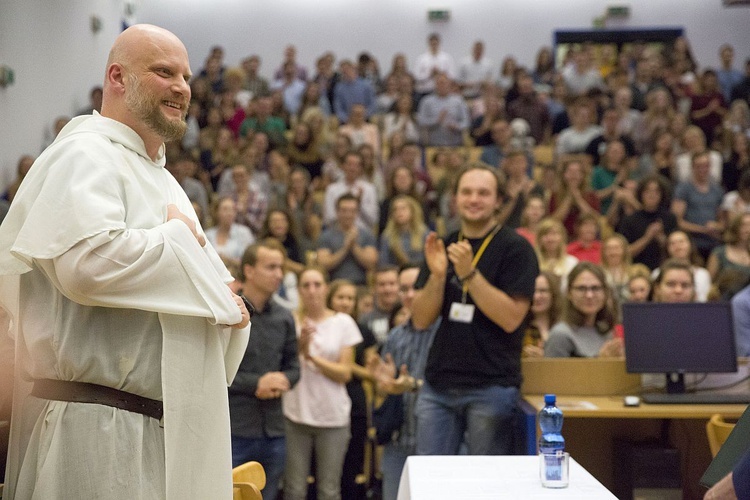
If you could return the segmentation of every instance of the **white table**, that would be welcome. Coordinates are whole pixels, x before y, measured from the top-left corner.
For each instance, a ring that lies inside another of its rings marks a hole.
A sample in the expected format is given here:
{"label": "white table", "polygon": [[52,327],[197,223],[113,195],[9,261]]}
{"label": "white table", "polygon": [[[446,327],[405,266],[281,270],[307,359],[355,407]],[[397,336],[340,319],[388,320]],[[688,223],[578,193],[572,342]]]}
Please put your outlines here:
{"label": "white table", "polygon": [[407,461],[402,473],[398,495],[398,500],[441,500],[522,499],[526,500],[543,499],[599,499],[616,500],[615,496],[610,492],[571,457],[569,473],[569,487],[562,489],[550,489],[542,487],[539,475],[539,456],[410,456]]}

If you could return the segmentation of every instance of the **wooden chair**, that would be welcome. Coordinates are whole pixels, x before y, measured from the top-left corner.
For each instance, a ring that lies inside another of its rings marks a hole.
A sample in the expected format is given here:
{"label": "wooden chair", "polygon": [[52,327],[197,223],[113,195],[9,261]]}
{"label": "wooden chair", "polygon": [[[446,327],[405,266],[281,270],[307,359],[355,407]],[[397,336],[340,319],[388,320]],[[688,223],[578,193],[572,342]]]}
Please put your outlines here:
{"label": "wooden chair", "polygon": [[241,483],[235,482],[233,485],[233,500],[263,500],[263,497],[259,489],[254,484],[250,483]]}
{"label": "wooden chair", "polygon": [[232,470],[232,475],[234,486],[234,500],[262,500],[262,494],[259,492],[266,486],[266,474],[261,464],[255,461],[251,461],[240,465],[236,467]]}
{"label": "wooden chair", "polygon": [[734,423],[726,422],[720,414],[714,414],[706,424],[706,428],[707,436],[712,456],[716,456],[719,450],[728,437],[735,425]]}

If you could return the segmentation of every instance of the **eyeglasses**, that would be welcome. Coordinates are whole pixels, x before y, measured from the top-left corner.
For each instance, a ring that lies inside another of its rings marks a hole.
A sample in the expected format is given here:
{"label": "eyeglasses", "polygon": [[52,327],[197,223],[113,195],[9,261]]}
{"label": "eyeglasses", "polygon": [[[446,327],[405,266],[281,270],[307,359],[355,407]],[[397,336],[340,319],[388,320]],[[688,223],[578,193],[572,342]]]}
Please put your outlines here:
{"label": "eyeglasses", "polygon": [[571,286],[571,290],[576,293],[581,295],[585,295],[590,292],[593,294],[598,294],[603,293],[604,287],[600,285],[584,286],[586,285]]}

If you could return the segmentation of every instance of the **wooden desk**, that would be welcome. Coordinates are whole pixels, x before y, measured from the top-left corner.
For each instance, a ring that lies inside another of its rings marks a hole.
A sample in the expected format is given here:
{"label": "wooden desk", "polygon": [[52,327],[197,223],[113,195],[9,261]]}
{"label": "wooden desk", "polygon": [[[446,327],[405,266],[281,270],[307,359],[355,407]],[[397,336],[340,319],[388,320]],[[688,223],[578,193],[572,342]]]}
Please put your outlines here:
{"label": "wooden desk", "polygon": [[[638,407],[625,407],[621,396],[563,396],[558,396],[558,403],[564,414],[563,434],[566,440],[566,449],[607,488],[614,489],[613,460],[613,438],[620,438],[636,441],[659,440],[666,439],[670,445],[681,451],[683,490],[685,499],[701,499],[705,490],[697,481],[710,463],[711,457],[705,432],[705,423],[713,413],[720,413],[729,418],[739,418],[745,409],[746,405],[651,405],[643,403]],[[543,395],[524,395],[524,399],[538,410],[544,406]]]}
{"label": "wooden desk", "polygon": [[[716,405],[697,404],[691,405],[659,404],[650,404],[642,403],[637,407],[624,407],[622,396],[557,396],[557,404],[563,411],[565,418],[613,418],[636,419],[691,419],[708,420],[714,413],[720,413],[729,418],[740,418],[747,405],[734,405],[730,404]],[[544,407],[544,395],[524,395],[524,399],[538,410]]]}
{"label": "wooden desk", "polygon": [[550,489],[542,487],[539,475],[539,456],[410,456],[407,460],[401,478],[397,500],[473,500],[522,499],[526,498],[562,500],[566,499],[607,500],[616,500],[615,496],[599,483],[596,479],[571,457],[568,487],[563,489]]}

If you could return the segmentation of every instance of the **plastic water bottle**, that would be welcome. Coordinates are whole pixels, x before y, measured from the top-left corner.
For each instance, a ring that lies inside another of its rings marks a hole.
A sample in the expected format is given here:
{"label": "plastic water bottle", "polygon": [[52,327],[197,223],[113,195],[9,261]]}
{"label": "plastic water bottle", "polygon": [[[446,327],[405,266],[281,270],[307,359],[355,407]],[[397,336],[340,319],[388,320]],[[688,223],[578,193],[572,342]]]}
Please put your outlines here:
{"label": "plastic water bottle", "polygon": [[540,460],[541,470],[541,478],[543,486],[552,487],[567,487],[567,471],[562,469],[566,466],[564,454],[565,442],[561,433],[563,422],[563,413],[556,405],[556,395],[547,393],[544,398],[545,406],[539,413],[538,417],[541,433],[538,444],[539,452],[542,456]]}

